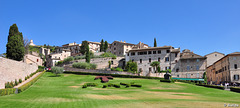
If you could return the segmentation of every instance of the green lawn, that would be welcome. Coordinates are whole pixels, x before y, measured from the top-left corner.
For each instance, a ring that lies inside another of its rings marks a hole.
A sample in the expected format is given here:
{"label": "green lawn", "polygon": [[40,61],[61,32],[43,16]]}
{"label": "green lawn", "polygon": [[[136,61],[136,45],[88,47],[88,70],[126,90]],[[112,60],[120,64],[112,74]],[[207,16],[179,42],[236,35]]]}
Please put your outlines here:
{"label": "green lawn", "polygon": [[[106,108],[122,108],[126,107],[130,108],[134,107],[141,108],[152,107],[156,108],[163,107],[224,107],[224,104],[236,104],[240,105],[240,94],[228,91],[202,87],[189,84],[181,83],[162,83],[158,80],[150,79],[124,78],[114,78],[114,80],[110,80],[110,83],[120,84],[118,83],[122,82],[128,83],[133,82],[138,84],[142,84],[143,88],[134,88],[136,87],[125,88],[122,85],[121,88],[101,88],[103,84],[98,80],[94,80],[95,76],[88,75],[84,75],[62,74],[61,77],[53,77],[53,74],[47,72],[33,85],[28,89],[20,94],[16,94],[5,96],[0,96],[0,108],[21,108],[19,107],[28,108],[40,107],[47,108],[68,108],[72,107],[85,108],[97,107]],[[83,89],[80,87],[86,82],[94,82],[100,84],[96,87],[91,87]]]}

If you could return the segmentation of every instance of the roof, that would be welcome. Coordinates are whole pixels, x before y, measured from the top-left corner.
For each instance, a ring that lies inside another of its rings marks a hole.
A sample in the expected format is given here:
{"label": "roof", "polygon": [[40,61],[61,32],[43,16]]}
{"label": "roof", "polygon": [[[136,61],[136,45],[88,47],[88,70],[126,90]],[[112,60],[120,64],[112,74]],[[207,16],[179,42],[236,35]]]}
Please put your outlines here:
{"label": "roof", "polygon": [[227,55],[240,55],[240,52],[234,52],[229,54]]}
{"label": "roof", "polygon": [[171,46],[164,46],[162,47],[153,47],[145,48],[135,49],[129,50],[129,52],[138,51],[146,51],[151,50],[164,49],[171,49],[173,47]]}
{"label": "roof", "polygon": [[172,49],[171,52],[180,52],[180,48],[176,49]]}
{"label": "roof", "polygon": [[115,41],[112,43],[116,42],[124,44],[132,45],[136,45],[135,44],[129,43],[119,41]]}
{"label": "roof", "polygon": [[207,56],[211,54],[217,53],[220,54],[225,55],[225,54],[218,52],[215,51],[215,52],[210,53],[204,56]]}
{"label": "roof", "polygon": [[89,43],[100,44],[102,44],[100,42],[96,42],[86,41]]}
{"label": "roof", "polygon": [[199,59],[197,58],[201,59],[203,59],[207,58],[196,54],[192,52],[183,52],[182,54],[181,52],[180,59]]}

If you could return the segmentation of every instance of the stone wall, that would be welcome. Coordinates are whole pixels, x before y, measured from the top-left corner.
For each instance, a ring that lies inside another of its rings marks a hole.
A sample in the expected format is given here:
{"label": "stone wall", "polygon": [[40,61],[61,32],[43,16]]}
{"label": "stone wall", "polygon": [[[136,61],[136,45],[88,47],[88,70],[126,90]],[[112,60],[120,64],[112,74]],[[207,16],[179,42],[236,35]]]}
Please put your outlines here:
{"label": "stone wall", "polygon": [[19,80],[20,79],[24,80],[25,78],[25,76],[29,75],[34,72],[38,69],[38,66],[34,64],[30,65],[32,64],[27,64],[22,62],[16,61],[9,59],[4,58],[0,58],[0,89],[1,89],[5,88],[5,84],[6,82],[15,81],[15,79]]}
{"label": "stone wall", "polygon": [[[109,68],[109,64],[108,61],[112,61],[112,63],[111,67],[123,67],[121,65],[123,64],[119,62],[121,61],[120,60],[124,59],[124,57],[118,57],[115,59],[110,58],[112,57],[108,57],[106,58],[97,58],[91,59],[90,63],[97,64],[97,69],[104,69]],[[76,60],[72,62],[69,62],[71,63],[66,66],[71,66],[73,62],[85,62],[85,59],[80,59],[82,60]]]}

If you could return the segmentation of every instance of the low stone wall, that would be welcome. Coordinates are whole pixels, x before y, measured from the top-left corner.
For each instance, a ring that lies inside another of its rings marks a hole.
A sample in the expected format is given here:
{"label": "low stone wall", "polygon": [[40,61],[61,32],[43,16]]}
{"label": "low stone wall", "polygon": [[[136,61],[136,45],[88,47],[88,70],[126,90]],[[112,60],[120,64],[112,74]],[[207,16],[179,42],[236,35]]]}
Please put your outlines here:
{"label": "low stone wall", "polygon": [[0,58],[0,89],[1,89],[5,88],[5,84],[6,82],[15,81],[15,79],[19,80],[20,79],[24,80],[25,78],[25,76],[29,75],[34,72],[38,69],[38,66],[34,64],[30,65],[32,64],[27,64],[20,61],[17,61],[9,59],[4,58]]}
{"label": "low stone wall", "polygon": [[174,72],[170,73],[172,74],[172,77],[179,78],[203,78],[203,73],[206,71],[191,71],[189,72]]}
{"label": "low stone wall", "polygon": [[81,69],[69,67],[65,66],[64,69],[65,71],[80,72],[96,73],[113,74],[128,75],[132,75],[136,76],[138,74],[134,74],[129,72],[125,72],[113,71],[105,70],[101,70],[95,69],[97,70],[87,69]]}

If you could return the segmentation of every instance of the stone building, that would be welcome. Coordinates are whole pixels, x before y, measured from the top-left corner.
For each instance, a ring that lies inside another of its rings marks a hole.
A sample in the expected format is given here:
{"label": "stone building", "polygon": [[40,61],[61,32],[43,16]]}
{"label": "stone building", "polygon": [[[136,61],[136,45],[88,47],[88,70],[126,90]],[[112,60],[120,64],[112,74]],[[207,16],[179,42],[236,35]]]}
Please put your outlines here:
{"label": "stone building", "polygon": [[240,52],[233,52],[235,53],[231,53],[225,56],[219,60],[215,62],[211,65],[207,67],[207,78],[209,83],[214,84],[218,84],[227,82],[234,83],[240,83],[239,77],[240,73],[240,67],[239,69],[240,63]]}
{"label": "stone building", "polygon": [[89,46],[89,50],[93,52],[93,53],[98,52],[100,52],[100,47],[101,43],[99,42],[93,42],[87,41]]}
{"label": "stone building", "polygon": [[29,45],[32,46],[37,46],[33,43],[33,39],[32,41],[31,39]]}
{"label": "stone building", "polygon": [[130,50],[135,49],[146,48],[150,47],[148,45],[140,42],[139,43],[135,45],[136,44],[127,43],[124,41],[125,42],[119,41],[115,41],[111,44],[110,44],[108,49],[107,52],[110,52],[118,56],[123,56]]}
{"label": "stone building", "polygon": [[179,59],[178,66],[179,66],[176,71],[172,73],[172,76],[178,78],[202,78],[203,76],[204,71],[205,73],[206,67],[206,57],[205,57],[198,55],[187,49],[183,50],[180,56],[180,61]]}
{"label": "stone building", "polygon": [[76,42],[72,43],[62,45],[62,47],[57,47],[55,51],[55,53],[62,53],[64,51],[69,50],[71,52],[71,56],[81,55],[80,50],[80,48],[81,44],[77,44]]}
{"label": "stone building", "polygon": [[137,62],[138,66],[138,72],[141,72],[141,75],[144,76],[157,76],[157,75],[154,71],[153,67],[149,65],[154,61],[156,61],[160,62],[160,70],[165,70],[170,69],[174,72],[179,70],[178,67],[178,62],[180,58],[180,48],[175,49],[171,46],[164,46],[162,47],[157,47],[145,48],[135,49],[129,50],[125,57],[127,62],[130,60]]}
{"label": "stone building", "polygon": [[218,60],[225,56],[225,54],[217,52],[212,52],[214,53],[211,53],[204,56],[207,57],[207,67],[211,65]]}
{"label": "stone building", "polygon": [[43,62],[42,58],[40,57],[38,53],[31,52],[33,53],[31,54],[25,54],[23,60],[24,63],[31,64],[35,64],[41,66],[42,66]]}
{"label": "stone building", "polygon": [[71,56],[71,54],[70,50],[66,49],[67,50],[62,50],[62,52],[60,53],[53,53],[49,55],[48,55],[46,59],[47,59],[46,66],[49,67],[55,66],[55,64],[59,61],[61,61],[70,56]]}

